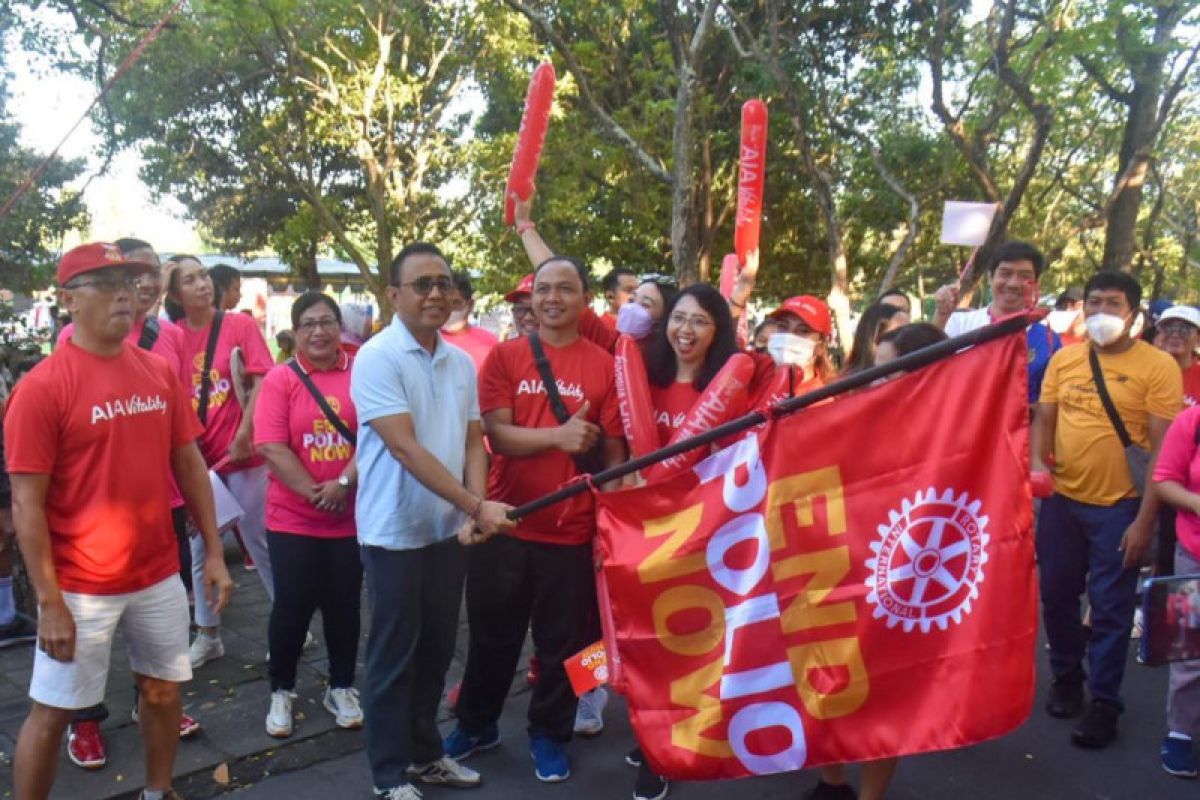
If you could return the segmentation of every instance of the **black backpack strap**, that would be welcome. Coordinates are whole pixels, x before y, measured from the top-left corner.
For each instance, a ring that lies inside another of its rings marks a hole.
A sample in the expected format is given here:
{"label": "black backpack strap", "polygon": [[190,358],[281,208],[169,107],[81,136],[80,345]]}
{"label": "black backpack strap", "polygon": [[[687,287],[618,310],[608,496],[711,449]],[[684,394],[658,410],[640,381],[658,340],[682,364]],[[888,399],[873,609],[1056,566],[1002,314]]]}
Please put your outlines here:
{"label": "black backpack strap", "polygon": [[218,310],[212,322],[206,348],[201,379],[200,393],[197,411],[198,418],[202,425],[207,425],[208,404],[212,386],[210,375],[215,357],[215,352],[224,315],[223,311]]}
{"label": "black backpack strap", "polygon": [[567,410],[558,389],[557,384],[538,334],[534,333],[527,336],[533,354],[535,365],[543,382],[548,400],[552,411],[560,424],[566,423],[572,416]]}
{"label": "black backpack strap", "polygon": [[340,434],[353,446],[357,444],[355,435],[346,423],[333,409],[308,375],[294,358],[289,360],[287,364],[293,371],[304,385],[320,408],[327,419]]}
{"label": "black backpack strap", "polygon": [[156,317],[150,315],[145,318],[143,330],[139,338],[137,346],[144,350],[151,350],[159,337],[160,333],[160,324]]}
{"label": "black backpack strap", "polygon": [[1103,376],[1098,357],[1094,348],[1089,345],[1089,360],[1093,377],[1096,384],[1100,400],[1124,448],[1130,447],[1132,443],[1131,439],[1124,424],[1115,408],[1107,389]]}

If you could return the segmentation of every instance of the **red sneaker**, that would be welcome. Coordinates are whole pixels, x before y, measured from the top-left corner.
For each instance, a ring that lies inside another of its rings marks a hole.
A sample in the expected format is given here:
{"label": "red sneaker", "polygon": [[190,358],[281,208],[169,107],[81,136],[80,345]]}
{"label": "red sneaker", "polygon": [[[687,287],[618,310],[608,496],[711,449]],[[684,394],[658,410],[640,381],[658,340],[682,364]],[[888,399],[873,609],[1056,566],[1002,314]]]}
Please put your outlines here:
{"label": "red sneaker", "polygon": [[182,713],[180,720],[179,738],[182,739],[188,738],[199,732],[201,726],[199,722],[186,713]]}
{"label": "red sneaker", "polygon": [[73,723],[69,726],[67,751],[70,759],[77,766],[86,769],[99,769],[105,766],[107,762],[106,745],[100,731],[99,723],[95,721],[82,721]]}
{"label": "red sneaker", "polygon": [[539,667],[537,659],[535,655],[530,655],[528,670],[526,676],[526,680],[529,686],[534,686],[537,684],[539,676]]}

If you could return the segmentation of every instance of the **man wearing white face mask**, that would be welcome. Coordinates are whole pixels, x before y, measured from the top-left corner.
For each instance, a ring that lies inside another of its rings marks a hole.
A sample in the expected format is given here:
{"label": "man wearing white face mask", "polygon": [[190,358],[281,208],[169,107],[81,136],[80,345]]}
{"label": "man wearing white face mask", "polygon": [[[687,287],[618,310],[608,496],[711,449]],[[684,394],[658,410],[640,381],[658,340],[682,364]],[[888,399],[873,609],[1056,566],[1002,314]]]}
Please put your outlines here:
{"label": "man wearing white face mask", "polygon": [[[1144,477],[1150,475],[1168,425],[1182,406],[1182,382],[1179,367],[1169,355],[1130,335],[1141,297],[1141,287],[1129,274],[1105,272],[1094,275],[1085,286],[1085,315],[1089,341],[1067,347],[1053,356],[1046,372],[1032,434],[1032,470],[1054,472],[1055,493],[1043,501],[1037,527],[1037,551],[1043,607],[1053,681],[1046,709],[1051,716],[1069,718],[1083,710],[1085,681],[1093,702],[1072,734],[1072,741],[1080,747],[1101,748],[1113,741],[1123,706],[1120,694],[1133,615],[1138,570],[1149,550],[1158,501]],[[1079,600],[1086,587],[1092,611],[1090,635],[1082,625]],[[1139,480],[1133,477],[1139,462],[1147,468]]]}
{"label": "man wearing white face mask", "polygon": [[473,287],[469,276],[464,270],[455,270],[453,274],[454,292],[450,298],[451,314],[440,331],[447,342],[465,351],[475,363],[477,373],[481,370],[488,355],[498,342],[498,338],[488,330],[471,324],[470,320],[473,309]]}

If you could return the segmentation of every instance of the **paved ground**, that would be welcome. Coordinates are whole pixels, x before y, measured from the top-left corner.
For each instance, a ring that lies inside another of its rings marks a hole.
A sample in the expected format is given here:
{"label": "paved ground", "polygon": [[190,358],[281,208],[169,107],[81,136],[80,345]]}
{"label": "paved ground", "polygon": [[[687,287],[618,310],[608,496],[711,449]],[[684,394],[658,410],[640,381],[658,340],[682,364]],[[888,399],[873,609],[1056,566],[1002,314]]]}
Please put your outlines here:
{"label": "paved ground", "polygon": [[[258,577],[238,567],[232,569],[238,586],[233,607],[226,613],[224,634],[227,656],[202,668],[186,689],[185,706],[205,725],[197,739],[180,744],[176,786],[190,800],[234,794],[246,800],[330,800],[371,797],[362,733],[337,730],[319,702],[326,668],[322,645],[306,654],[300,673],[297,733],[291,740],[274,740],[262,732],[268,697],[265,637],[268,605]],[[902,763],[891,797],[897,800],[1073,798],[1171,800],[1200,797],[1200,783],[1169,777],[1158,767],[1157,746],[1163,732],[1166,671],[1130,664],[1126,685],[1129,707],[1118,743],[1100,753],[1077,750],[1067,742],[1071,723],[1047,718],[1038,708],[1024,726],[1008,737],[968,749],[911,758]],[[629,798],[635,773],[621,759],[634,741],[618,699],[606,711],[607,729],[600,737],[571,744],[574,775],[566,784],[544,785],[534,780],[523,729],[527,692],[519,675],[514,677],[514,695],[501,722],[504,745],[469,762],[484,774],[485,788],[467,795],[481,797]],[[134,797],[141,782],[140,737],[129,717],[132,689],[122,645],[115,646],[109,696],[112,717],[103,726],[109,742],[110,763],[103,771],[83,772],[62,758],[54,797],[75,800]],[[13,743],[25,713],[31,650],[27,647],[0,652],[0,797],[12,795],[11,758]],[[672,797],[696,798],[795,798],[816,781],[806,772],[746,781],[675,786]],[[965,701],[989,703],[988,687],[980,687],[978,696]],[[427,789],[426,797],[450,796],[452,790]],[[451,672],[454,680],[461,668],[461,652]],[[322,643],[319,618],[312,629]]]}

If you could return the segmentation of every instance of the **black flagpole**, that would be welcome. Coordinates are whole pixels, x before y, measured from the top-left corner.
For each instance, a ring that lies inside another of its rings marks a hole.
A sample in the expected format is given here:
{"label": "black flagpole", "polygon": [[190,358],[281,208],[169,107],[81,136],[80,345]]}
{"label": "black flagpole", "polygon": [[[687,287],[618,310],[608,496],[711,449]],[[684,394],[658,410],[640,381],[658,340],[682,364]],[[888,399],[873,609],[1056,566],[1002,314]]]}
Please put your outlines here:
{"label": "black flagpole", "polygon": [[[1045,313],[1028,312],[1011,316],[993,324],[915,351],[886,364],[875,366],[833,382],[811,392],[779,402],[765,411],[756,411],[728,422],[696,436],[665,447],[591,476],[590,483],[601,484],[618,479],[649,466],[677,455],[712,443],[762,424],[770,418],[779,418],[820,402],[871,384],[881,378],[926,367],[969,347],[979,345],[1025,329],[1028,325],[1041,319]],[[576,481],[549,494],[514,509],[508,513],[508,518],[516,520],[588,490],[589,482],[582,475]]]}

